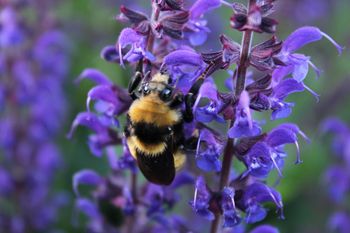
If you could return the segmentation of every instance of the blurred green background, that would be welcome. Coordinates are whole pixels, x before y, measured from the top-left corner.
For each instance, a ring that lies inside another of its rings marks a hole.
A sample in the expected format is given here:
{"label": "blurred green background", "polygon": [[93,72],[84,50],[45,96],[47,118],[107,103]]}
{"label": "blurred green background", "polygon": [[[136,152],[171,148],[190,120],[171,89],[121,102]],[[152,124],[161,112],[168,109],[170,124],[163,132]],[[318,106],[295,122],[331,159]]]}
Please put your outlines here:
{"label": "blurred green background", "polygon": [[[315,233],[328,232],[326,228],[327,219],[332,210],[336,208],[328,201],[326,193],[327,188],[322,182],[323,170],[333,161],[329,146],[319,134],[319,124],[326,117],[330,115],[337,115],[350,124],[350,96],[349,67],[350,55],[347,48],[340,57],[333,46],[326,39],[307,46],[302,52],[311,56],[314,63],[324,71],[318,80],[315,74],[311,69],[305,83],[321,95],[320,103],[316,102],[315,98],[308,92],[294,94],[289,100],[296,103],[293,113],[288,121],[297,123],[312,140],[311,145],[301,141],[301,150],[304,163],[300,165],[294,165],[295,150],[292,146],[288,147],[290,151],[284,172],[284,177],[277,188],[282,194],[284,200],[286,220],[277,220],[272,207],[268,217],[264,222],[278,226],[282,233]],[[105,45],[114,44],[123,25],[116,22],[113,17],[119,13],[119,6],[123,3],[130,6],[129,1],[111,0],[62,0],[58,2],[54,13],[61,23],[63,31],[67,34],[72,43],[72,66],[69,79],[66,83],[67,98],[70,105],[69,114],[59,142],[65,160],[65,164],[56,180],[55,189],[60,190],[66,190],[71,198],[71,203],[62,209],[58,224],[60,228],[67,232],[82,232],[82,226],[76,228],[72,222],[74,196],[71,190],[72,176],[76,171],[85,168],[95,169],[103,174],[108,174],[108,166],[105,158],[96,158],[89,152],[86,142],[89,132],[80,127],[72,140],[66,140],[65,135],[69,130],[70,124],[78,112],[85,110],[85,101],[87,92],[92,85],[87,81],[77,86],[72,82],[84,69],[89,67],[99,69],[108,75],[115,82],[125,86],[131,75],[131,70],[123,70],[116,65],[108,63],[100,58],[100,51]],[[279,22],[277,35],[282,40],[298,27],[306,25],[314,25],[330,35],[345,48],[350,47],[349,13],[350,5],[350,0],[322,0],[316,1],[298,0],[288,1],[278,1],[279,8],[275,15]],[[232,13],[227,7],[210,13],[210,20],[219,24],[218,32],[224,32],[229,35],[237,42],[241,40],[241,35],[229,28],[229,18]],[[266,130],[279,123],[287,121],[287,119],[271,122],[267,118]],[[150,9],[149,1],[139,1],[138,8]],[[219,40],[210,40],[211,44],[204,47],[219,48]],[[188,205],[182,211],[192,211]],[[261,36],[256,36],[255,41],[261,41]],[[318,4],[324,4],[324,8],[320,9]],[[221,72],[219,76],[225,76],[225,72]],[[220,36],[213,33],[212,38]],[[205,48],[199,48],[199,51],[205,51]]]}

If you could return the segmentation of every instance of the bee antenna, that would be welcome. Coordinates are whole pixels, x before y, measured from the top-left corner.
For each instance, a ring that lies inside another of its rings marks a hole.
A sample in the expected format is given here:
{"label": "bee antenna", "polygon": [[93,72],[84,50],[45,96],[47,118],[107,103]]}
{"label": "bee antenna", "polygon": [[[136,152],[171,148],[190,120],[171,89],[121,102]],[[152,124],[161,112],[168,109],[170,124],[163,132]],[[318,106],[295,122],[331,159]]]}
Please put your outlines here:
{"label": "bee antenna", "polygon": [[167,73],[168,70],[167,69],[166,65],[163,63],[160,68],[159,72],[160,74],[164,74]]}
{"label": "bee antenna", "polygon": [[151,75],[151,71],[149,71],[145,74],[144,79],[145,80],[149,80]]}

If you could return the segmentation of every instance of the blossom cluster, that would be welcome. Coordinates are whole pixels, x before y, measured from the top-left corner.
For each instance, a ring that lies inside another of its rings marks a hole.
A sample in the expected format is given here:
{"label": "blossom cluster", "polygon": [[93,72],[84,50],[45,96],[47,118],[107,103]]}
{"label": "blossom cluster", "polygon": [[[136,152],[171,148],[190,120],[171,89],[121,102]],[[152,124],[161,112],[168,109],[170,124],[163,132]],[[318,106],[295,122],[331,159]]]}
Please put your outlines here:
{"label": "blossom cluster", "polygon": [[[62,162],[60,152],[55,142],[55,138],[60,131],[66,111],[63,88],[63,83],[69,67],[68,42],[66,38],[54,25],[53,21],[48,20],[46,13],[40,12],[36,7],[35,1],[1,1],[0,6],[0,124],[0,152],[1,156],[0,165],[0,231],[13,233],[22,232],[36,232],[50,230],[57,217],[57,210],[65,201],[65,196],[59,193],[52,194],[52,183],[56,173]],[[34,27],[26,17],[28,11],[33,11],[38,23]]]}
{"label": "blossom cluster", "polygon": [[[121,122],[132,101],[126,89],[119,87],[100,71],[93,69],[85,69],[77,81],[88,79],[97,84],[88,92],[87,103],[87,111],[78,114],[72,125],[70,136],[79,125],[86,126],[94,132],[89,138],[89,146],[92,153],[98,157],[105,153],[110,163],[111,171],[109,177],[103,177],[94,171],[86,170],[77,173],[73,179],[73,185],[78,197],[76,206],[90,218],[89,229],[94,232],[117,232],[122,229],[132,232],[171,232],[204,231],[200,227],[186,220],[184,216],[166,215],[180,199],[178,189],[186,185],[194,185],[193,199],[188,201],[196,214],[212,222],[211,232],[217,232],[220,222],[227,232],[244,232],[244,225],[262,221],[266,216],[268,211],[263,204],[270,202],[275,205],[280,218],[284,218],[282,198],[279,192],[267,184],[266,179],[272,171],[276,170],[281,178],[286,154],[285,147],[288,143],[295,145],[297,150],[296,164],[301,163],[298,137],[310,141],[295,123],[284,123],[267,132],[263,130],[263,124],[253,117],[261,112],[270,111],[272,120],[286,118],[291,114],[294,103],[287,102],[286,98],[292,93],[308,91],[318,99],[317,94],[304,83],[310,67],[319,73],[318,69],[311,61],[310,57],[296,52],[307,44],[326,38],[341,52],[341,48],[333,39],[316,27],[303,27],[298,29],[283,41],[279,40],[275,34],[278,22],[270,16],[275,8],[275,0],[261,1],[250,0],[247,6],[236,2],[232,3],[218,0],[197,0],[187,9],[182,0],[153,0],[151,16],[121,5],[117,21],[129,24],[120,33],[116,43],[104,48],[101,53],[101,57],[109,62],[117,63],[122,67],[128,65],[135,68],[142,63],[145,79],[159,72],[166,73],[171,77],[172,83],[178,92],[188,93],[198,78],[205,74],[205,80],[200,89],[193,108],[194,121],[184,125],[185,138],[189,139],[194,135],[198,135],[193,152],[188,154],[189,163],[170,186],[158,186],[151,183],[137,184],[137,166],[129,151],[122,131]],[[217,37],[222,46],[219,51],[201,52],[199,46],[205,43],[210,30],[204,17],[207,12],[221,7],[227,7],[232,13],[229,23],[230,27],[243,33],[241,45],[224,34]],[[216,84],[216,72],[223,69],[227,71],[229,77],[224,88],[218,88]],[[267,33],[273,35],[266,41],[252,46],[253,33]],[[77,190],[81,183],[95,187],[90,196],[82,197]],[[232,164],[233,156],[246,167],[243,171],[235,170]],[[262,226],[252,232],[279,232],[274,227]],[[117,148],[122,148],[122,153],[117,152]],[[125,170],[129,171],[131,175],[127,176]],[[129,182],[125,181],[128,176]]]}
{"label": "blossom cluster", "polygon": [[333,134],[331,149],[335,156],[334,160],[335,162],[329,167],[325,173],[325,179],[329,192],[330,198],[337,208],[335,212],[330,218],[329,227],[332,231],[342,233],[348,232],[350,228],[350,210],[345,208],[345,204],[350,193],[350,163],[349,163],[350,128],[344,122],[337,118],[329,118],[323,122],[322,129],[323,133],[329,133]]}

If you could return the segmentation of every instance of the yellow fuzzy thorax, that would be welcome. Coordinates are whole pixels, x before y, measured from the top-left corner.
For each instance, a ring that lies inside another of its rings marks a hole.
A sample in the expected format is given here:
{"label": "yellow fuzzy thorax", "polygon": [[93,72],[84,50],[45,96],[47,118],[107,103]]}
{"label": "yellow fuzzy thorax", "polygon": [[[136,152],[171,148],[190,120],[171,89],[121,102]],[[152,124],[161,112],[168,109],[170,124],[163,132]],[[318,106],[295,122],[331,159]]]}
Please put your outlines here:
{"label": "yellow fuzzy thorax", "polygon": [[129,115],[132,122],[141,122],[150,123],[159,126],[170,126],[175,124],[181,120],[181,115],[178,110],[173,110],[156,96],[156,94],[151,94],[134,101],[129,110]]}
{"label": "yellow fuzzy thorax", "polygon": [[168,75],[164,75],[160,73],[155,74],[152,78],[152,82],[168,83],[169,77]]}

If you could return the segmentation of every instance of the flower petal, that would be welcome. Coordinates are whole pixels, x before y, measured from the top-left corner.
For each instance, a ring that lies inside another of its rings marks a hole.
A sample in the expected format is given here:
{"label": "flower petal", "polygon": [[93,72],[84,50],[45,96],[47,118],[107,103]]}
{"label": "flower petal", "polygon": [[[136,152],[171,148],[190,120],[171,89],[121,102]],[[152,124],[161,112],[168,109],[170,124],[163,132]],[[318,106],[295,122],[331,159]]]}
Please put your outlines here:
{"label": "flower petal", "polygon": [[260,226],[259,226],[252,230],[250,233],[279,233],[279,230],[276,228],[272,226],[268,225],[262,225]]}
{"label": "flower petal", "polygon": [[87,68],[82,72],[76,80],[77,84],[78,83],[84,79],[88,79],[95,82],[96,84],[103,85],[111,85],[112,83],[106,75],[100,71],[96,69],[91,68]]}
{"label": "flower petal", "polygon": [[88,111],[90,111],[90,104],[91,100],[100,100],[111,103],[112,104],[115,106],[118,106],[119,104],[118,98],[117,98],[116,94],[113,89],[110,85],[99,85],[95,87],[94,87],[88,92],[88,96],[86,104],[87,106]]}
{"label": "flower petal", "polygon": [[229,187],[224,187],[222,194],[221,207],[223,211],[224,221],[223,227],[233,227],[237,225],[241,222],[241,219],[237,213],[234,201],[234,195],[235,193],[233,188]]}
{"label": "flower petal", "polygon": [[208,209],[209,207],[209,202],[211,198],[211,194],[207,187],[203,177],[202,178],[201,176],[197,178],[195,189],[194,200],[190,202],[190,206],[191,205],[193,210],[199,215],[203,217],[208,220],[213,220],[215,217],[213,213]]}
{"label": "flower petal", "polygon": [[330,117],[332,118],[329,118],[323,122],[321,128],[322,132],[327,133],[327,132],[336,133],[345,134],[349,133],[349,129],[345,123],[339,119],[335,117]]}
{"label": "flower petal", "polygon": [[80,125],[87,127],[96,132],[101,132],[105,131],[105,128],[100,121],[96,115],[92,113],[88,112],[82,112],[77,115],[72,124],[70,131],[67,136],[69,138],[71,138],[76,128]]}
{"label": "flower petal", "polygon": [[170,66],[189,65],[199,67],[203,66],[203,61],[200,55],[197,53],[191,50],[185,49],[179,49],[181,50],[176,50],[170,53],[166,56],[164,57],[162,66],[167,65],[165,66]]}
{"label": "flower petal", "polygon": [[305,26],[300,28],[295,31],[284,41],[283,46],[283,51],[286,52],[291,53],[306,45],[307,44],[320,40],[324,37],[330,41],[337,49],[339,54],[342,52],[342,47],[339,45],[329,36],[316,27]]}
{"label": "flower petal", "polygon": [[96,186],[102,181],[102,177],[94,171],[92,170],[84,169],[86,170],[82,170],[74,174],[73,179],[73,189],[76,195],[79,196],[80,196],[78,189],[79,185],[82,184],[94,186]]}
{"label": "flower petal", "polygon": [[296,92],[300,92],[304,90],[304,85],[296,80],[294,79],[285,79],[279,84],[275,87],[274,88],[273,92],[273,96],[279,100],[284,100],[288,95]]}
{"label": "flower petal", "polygon": [[115,46],[114,45],[110,45],[105,47],[104,47],[101,52],[100,55],[101,58],[109,62],[115,62],[119,63],[120,62],[120,58],[119,53]]}
{"label": "flower petal", "polygon": [[190,11],[191,19],[194,20],[199,18],[204,14],[209,11],[219,7],[221,6],[221,0],[197,0],[192,6],[190,9]]}
{"label": "flower petal", "polygon": [[267,135],[266,140],[266,141],[270,146],[275,147],[282,145],[291,143],[293,144],[297,141],[297,137],[295,133],[291,130],[284,128],[283,128],[278,127],[274,129]]}
{"label": "flower petal", "polygon": [[75,204],[76,208],[82,212],[87,216],[92,219],[97,219],[101,217],[101,216],[97,207],[93,202],[85,198],[78,198]]}

